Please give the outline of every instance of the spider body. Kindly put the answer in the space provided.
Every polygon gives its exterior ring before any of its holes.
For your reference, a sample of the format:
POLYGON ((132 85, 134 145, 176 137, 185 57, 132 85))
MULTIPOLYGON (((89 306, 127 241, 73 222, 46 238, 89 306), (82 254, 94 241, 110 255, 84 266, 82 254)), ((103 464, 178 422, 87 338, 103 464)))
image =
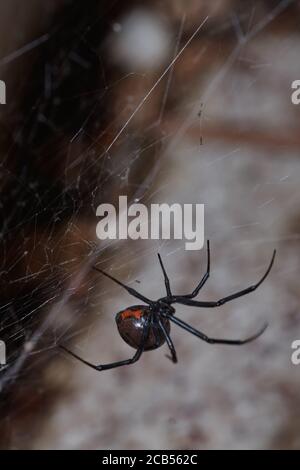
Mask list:
POLYGON ((190 294, 178 295, 174 295, 171 290, 169 279, 160 256, 158 255, 160 265, 163 273, 165 286, 167 295, 155 301, 151 300, 107 273, 96 267, 93 268, 124 288, 130 294, 145 304, 131 306, 123 310, 116 314, 116 319, 117 327, 121 337, 125 342, 136 350, 135 354, 131 358, 111 363, 95 365, 83 359, 63 346, 61 348, 83 363, 99 371, 115 368, 120 366, 132 364, 139 360, 144 351, 148 351, 156 349, 166 343, 171 355, 167 356, 175 363, 177 362, 177 356, 175 348, 170 335, 170 323, 173 323, 191 334, 210 344, 242 345, 250 342, 256 339, 265 331, 267 323, 255 334, 243 340, 237 339, 222 339, 210 337, 201 332, 179 318, 175 316, 175 310, 172 304, 176 304, 204 308, 209 308, 220 307, 226 303, 255 291, 264 281, 272 268, 275 257, 276 251, 274 251, 269 265, 265 273, 257 283, 239 291, 215 301, 202 301, 194 300, 210 276, 210 251, 209 242, 207 242, 207 268, 205 273, 195 288, 190 294))
MULTIPOLYGON (((148 336, 144 344, 144 351, 157 349, 165 343, 166 339, 160 327, 153 310, 144 305, 135 305, 123 310, 116 314, 116 321, 119 333, 123 340, 129 345, 135 349, 138 350, 142 340, 146 323, 149 322, 149 329, 148 336)), ((162 322, 166 331, 170 334, 170 322, 167 318, 163 318, 162 322)))

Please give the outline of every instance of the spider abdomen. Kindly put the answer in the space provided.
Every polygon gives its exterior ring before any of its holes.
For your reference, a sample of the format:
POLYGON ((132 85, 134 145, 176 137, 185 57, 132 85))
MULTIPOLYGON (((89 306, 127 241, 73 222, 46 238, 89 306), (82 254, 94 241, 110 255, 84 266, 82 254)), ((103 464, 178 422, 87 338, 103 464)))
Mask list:
MULTIPOLYGON (((149 308, 144 305, 138 305, 136 306, 132 306, 117 313, 116 318, 117 327, 121 337, 126 343, 137 350, 142 343, 146 322, 150 320, 148 336, 145 342, 144 347, 144 351, 156 349, 165 343, 165 337, 161 329, 156 321, 150 318, 152 314, 149 308)), ((161 322, 168 333, 170 332, 170 325, 169 320, 165 318, 161 318, 161 322)))

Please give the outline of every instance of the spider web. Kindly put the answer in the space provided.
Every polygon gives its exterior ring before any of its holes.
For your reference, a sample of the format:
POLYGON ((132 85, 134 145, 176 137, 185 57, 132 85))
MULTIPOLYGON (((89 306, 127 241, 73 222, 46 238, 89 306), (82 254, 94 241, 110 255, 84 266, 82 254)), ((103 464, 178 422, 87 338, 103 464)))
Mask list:
MULTIPOLYGON (((282 229, 294 213, 293 208, 299 201, 292 189, 297 187, 300 168, 296 158, 296 146, 290 149, 283 130, 273 139, 274 129, 286 129, 293 121, 293 116, 283 116, 280 111, 283 101, 275 97, 274 88, 296 77, 297 66, 288 74, 273 52, 274 42, 261 44, 260 36, 294 2, 279 1, 267 6, 257 20, 255 7, 230 9, 225 21, 217 22, 218 6, 193 25, 183 7, 173 29, 167 59, 154 73, 137 71, 126 71, 111 64, 107 57, 106 42, 113 25, 117 31, 122 9, 116 15, 106 8, 95 21, 90 11, 99 11, 95 1, 86 18, 79 22, 80 7, 66 23, 55 22, 50 32, 2 59, 1 65, 11 63, 33 50, 44 47, 47 60, 37 58, 38 69, 44 67, 42 75, 27 72, 28 91, 22 104, 28 115, 13 114, 8 129, 8 150, 1 166, 3 227, 2 232, 2 278, 9 283, 8 296, 2 307, 0 338, 7 340, 8 364, 1 372, 0 382, 2 390, 14 383, 25 384, 33 369, 38 370, 57 356, 57 344, 84 336, 86 345, 93 337, 93 325, 98 323, 99 315, 88 315, 88 309, 104 311, 109 301, 109 310, 121 305, 121 294, 117 288, 90 276, 91 267, 96 263, 133 283, 139 278, 138 290, 152 297, 160 295, 161 281, 155 274, 156 251, 163 252, 174 286, 189 286, 199 271, 196 256, 183 250, 183 244, 172 242, 98 242, 95 238, 95 211, 99 203, 116 201, 116 195, 127 193, 131 201, 150 202, 198 202, 206 204, 206 233, 213 241, 214 259, 220 267, 214 269, 215 286, 204 292, 217 297, 225 288, 234 289, 241 284, 228 282, 228 273, 240 268, 239 261, 253 259, 248 274, 259 277, 275 244, 300 240, 297 231, 282 229), (209 44, 203 41, 206 36, 217 43, 215 64, 204 79, 195 80, 190 91, 180 76, 187 54, 197 52, 199 62, 206 57, 209 44), (257 120, 252 90, 263 99, 269 88, 263 80, 270 78, 270 97, 259 121, 263 132, 254 136, 242 127, 257 120), (225 58, 220 60, 218 48, 224 31, 234 36, 233 47, 225 48, 225 58), (143 85, 133 104, 117 101, 128 89, 130 94, 140 81, 143 85), (238 148, 226 125, 242 121, 238 148), (246 137, 258 141, 255 152, 243 143, 246 137), (279 145, 287 157, 269 156, 279 145), (265 71, 269 66, 276 77, 274 83, 265 71), (84 74, 90 79, 74 85, 84 74), (99 46, 99 31, 103 27, 101 38, 105 46, 99 46), (28 162, 19 169, 23 157, 28 162), (57 52, 58 42, 65 45, 57 52), (188 272, 188 283, 182 265, 188 272), (226 93, 217 92, 223 86, 226 93)), ((247 315, 247 306, 218 321, 217 331, 221 336, 223 326, 236 335, 246 328, 255 328, 261 316, 255 316, 256 322, 247 315)), ((275 301, 269 299, 277 288, 275 283, 252 303, 259 310, 266 301, 275 310, 275 301)), ((94 440, 88 432, 79 444, 83 447, 94 440)), ((292 47, 278 39, 278 46, 288 54, 292 47)), ((284 270, 290 280, 296 268, 294 263, 284 270)), ((211 330, 216 321, 216 316, 203 322, 211 330)), ((243 261, 242 274, 248 273, 247 263, 243 261)), ((215 443, 223 442, 219 434, 215 434, 215 443)), ((292 65, 293 53, 285 61, 292 65)), ((282 368, 282 360, 278 360, 278 368, 282 368)), ((290 329, 285 336, 290 339, 290 329)))

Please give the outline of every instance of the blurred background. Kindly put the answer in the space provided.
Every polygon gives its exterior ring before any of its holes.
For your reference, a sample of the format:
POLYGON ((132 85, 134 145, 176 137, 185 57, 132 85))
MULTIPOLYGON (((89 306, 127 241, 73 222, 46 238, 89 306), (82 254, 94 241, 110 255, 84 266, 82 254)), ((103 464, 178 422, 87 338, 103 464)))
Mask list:
POLYGON ((0 181, 1 201, 0 339, 7 344, 7 364, 0 372, 1 400, 0 448, 21 449, 191 449, 300 448, 300 368, 291 363, 291 343, 300 337, 299 294, 300 250, 300 205, 299 108, 291 103, 292 82, 300 78, 300 6, 298 1, 187 0, 116 1, 27 0, 0 1, 0 79, 6 81, 6 105, 0 105, 0 181), (212 269, 210 278, 199 298, 212 301, 255 283, 266 270, 274 247, 278 250, 274 268, 258 291, 215 310, 179 307, 176 315, 212 337, 243 338, 255 332, 267 320, 270 328, 256 341, 242 347, 211 346, 173 326, 172 335, 180 362, 175 366, 165 357, 166 347, 146 353, 137 364, 99 374, 57 349, 60 342, 91 362, 102 363, 128 358, 133 352, 119 337, 114 320, 115 313, 136 301, 119 287, 90 269, 95 263, 152 299, 165 293, 156 253, 161 252, 175 292, 190 292, 205 271, 206 252, 185 251, 184 241, 99 241, 96 237, 96 207, 103 202, 116 203, 119 195, 128 195, 129 201, 205 204, 205 236, 211 240, 212 269))

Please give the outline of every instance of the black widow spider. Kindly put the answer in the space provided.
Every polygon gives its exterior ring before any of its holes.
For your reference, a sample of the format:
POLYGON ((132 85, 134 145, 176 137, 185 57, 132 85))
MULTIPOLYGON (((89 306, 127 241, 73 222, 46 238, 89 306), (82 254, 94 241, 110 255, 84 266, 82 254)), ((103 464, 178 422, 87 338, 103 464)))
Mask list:
POLYGON ((243 345, 256 339, 264 332, 267 327, 267 323, 255 334, 243 340, 223 339, 210 338, 206 335, 175 316, 175 309, 171 306, 175 303, 185 305, 198 307, 211 308, 220 306, 230 301, 245 295, 257 289, 267 277, 273 265, 276 250, 274 250, 268 269, 259 282, 247 288, 225 297, 217 301, 199 301, 193 300, 197 295, 208 279, 210 274, 210 247, 208 240, 207 245, 207 268, 206 272, 199 283, 191 294, 183 295, 173 295, 171 291, 170 283, 161 258, 158 253, 159 262, 163 273, 167 295, 155 301, 150 300, 132 288, 124 284, 109 274, 94 266, 95 270, 101 273, 121 286, 126 289, 128 293, 142 301, 148 305, 137 305, 131 306, 123 310, 116 314, 116 321, 119 332, 124 341, 137 351, 132 358, 102 365, 95 365, 83 359, 63 346, 59 346, 71 355, 85 364, 99 371, 115 368, 120 366, 132 364, 139 360, 143 352, 149 350, 153 350, 161 346, 166 342, 171 354, 170 358, 175 364, 177 361, 177 355, 170 334, 170 322, 174 323, 180 327, 204 341, 211 344, 243 345))

